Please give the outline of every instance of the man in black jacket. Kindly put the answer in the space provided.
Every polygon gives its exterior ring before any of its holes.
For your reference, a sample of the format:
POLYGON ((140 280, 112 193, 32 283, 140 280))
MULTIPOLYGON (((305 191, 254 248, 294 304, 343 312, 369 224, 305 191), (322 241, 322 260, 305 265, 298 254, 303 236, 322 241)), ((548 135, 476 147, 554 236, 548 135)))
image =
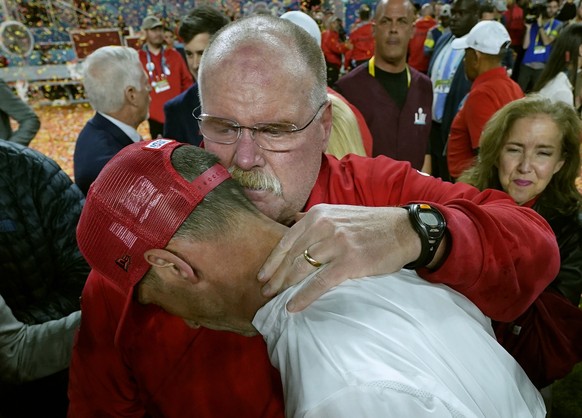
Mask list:
POLYGON ((0 249, 0 294, 18 322, 10 321, 10 317, 3 316, 0 325, 1 340, 0 345, 0 415, 13 418, 37 416, 50 417, 64 417, 67 406, 67 370, 55 373, 67 367, 72 347, 73 334, 79 321, 80 297, 89 269, 77 246, 75 231, 85 197, 55 162, 41 153, 12 142, 0 140, 0 249), (26 326, 44 325, 35 329, 34 335, 28 334, 24 344, 16 344, 26 326), (15 368, 13 362, 18 362, 17 373, 9 372, 15 368), (14 331, 19 323, 22 331, 14 331), (25 380, 33 380, 25 384, 19 383, 25 380), (37 359, 40 354, 45 360, 37 359))

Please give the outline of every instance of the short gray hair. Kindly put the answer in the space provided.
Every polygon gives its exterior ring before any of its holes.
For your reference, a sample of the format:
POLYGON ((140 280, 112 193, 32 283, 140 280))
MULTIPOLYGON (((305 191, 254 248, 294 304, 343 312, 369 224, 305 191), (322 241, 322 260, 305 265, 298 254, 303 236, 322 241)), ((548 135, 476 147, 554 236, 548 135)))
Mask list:
POLYGON ((126 87, 133 87, 140 91, 142 90, 141 79, 143 70, 137 51, 133 48, 118 46, 106 46, 98 49, 88 56, 83 65, 83 83, 86 97, 96 111, 107 113, 115 112, 121 109, 125 99, 124 94, 126 87))
MULTIPOLYGON (((280 50, 281 60, 288 59, 290 76, 294 75, 301 69, 305 69, 313 78, 314 84, 310 90, 309 100, 314 110, 327 100, 326 66, 321 48, 309 33, 297 25, 287 20, 263 14, 256 14, 233 22, 218 31, 203 54, 199 71, 199 84, 203 85, 205 72, 219 68, 221 59, 248 45, 263 45, 267 50, 280 45, 285 47, 280 50)), ((270 64, 265 63, 266 72, 270 64)))

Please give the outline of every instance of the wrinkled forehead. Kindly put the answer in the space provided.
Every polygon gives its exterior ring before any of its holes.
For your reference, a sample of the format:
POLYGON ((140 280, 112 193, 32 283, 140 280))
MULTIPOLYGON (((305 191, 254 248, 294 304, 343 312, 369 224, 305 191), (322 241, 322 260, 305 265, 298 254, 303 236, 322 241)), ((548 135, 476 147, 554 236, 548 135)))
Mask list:
POLYGON ((298 93, 303 90, 309 90, 315 83, 315 78, 302 58, 293 47, 281 37, 273 36, 264 36, 260 39, 240 41, 235 43, 221 42, 217 44, 213 43, 203 54, 199 72, 199 85, 201 101, 203 102, 207 96, 216 94, 224 90, 243 89, 252 86, 257 89, 294 89, 298 93))

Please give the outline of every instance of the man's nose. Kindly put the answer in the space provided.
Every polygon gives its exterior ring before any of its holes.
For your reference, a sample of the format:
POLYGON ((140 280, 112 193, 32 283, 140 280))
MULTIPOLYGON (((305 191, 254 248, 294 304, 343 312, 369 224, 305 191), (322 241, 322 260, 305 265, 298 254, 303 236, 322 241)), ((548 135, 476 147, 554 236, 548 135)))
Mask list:
POLYGON ((252 130, 248 128, 241 128, 240 136, 236 144, 235 164, 243 170, 249 170, 258 165, 261 157, 260 155, 261 151, 252 136, 252 130))

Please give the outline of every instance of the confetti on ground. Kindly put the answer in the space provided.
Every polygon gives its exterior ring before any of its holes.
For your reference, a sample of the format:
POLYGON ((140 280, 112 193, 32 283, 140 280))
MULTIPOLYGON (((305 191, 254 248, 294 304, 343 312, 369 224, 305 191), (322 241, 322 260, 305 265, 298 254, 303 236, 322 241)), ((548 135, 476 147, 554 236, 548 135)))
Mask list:
MULTIPOLYGON (((87 104, 78 104, 67 106, 33 106, 35 111, 41 120, 41 128, 31 143, 30 147, 39 151, 55 160, 67 174, 73 178, 73 156, 76 140, 78 135, 86 123, 94 114, 93 109, 87 104)), ((149 138, 149 129, 146 121, 139 126, 138 130, 145 139, 149 138)))

